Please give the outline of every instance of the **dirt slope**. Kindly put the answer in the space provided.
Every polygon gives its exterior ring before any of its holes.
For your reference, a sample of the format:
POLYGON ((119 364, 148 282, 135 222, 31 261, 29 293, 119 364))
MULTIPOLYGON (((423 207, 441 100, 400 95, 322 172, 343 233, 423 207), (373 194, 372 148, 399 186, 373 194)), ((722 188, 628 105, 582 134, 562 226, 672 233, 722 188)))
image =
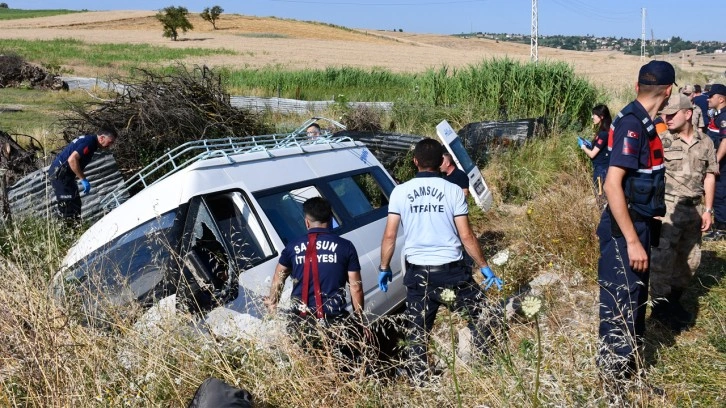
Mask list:
MULTIPOLYGON (((396 72, 419 72, 429 68, 445 65, 451 68, 461 67, 494 57, 506 57, 523 61, 529 60, 530 47, 524 44, 504 43, 474 38, 465 39, 442 35, 392 32, 373 30, 353 30, 317 23, 227 14, 223 14, 217 24, 218 31, 196 14, 189 15, 194 29, 181 36, 179 41, 174 42, 161 36, 161 28, 152 11, 108 11, 80 13, 41 18, 0 21, 0 38, 48 39, 59 38, 74 38, 88 42, 107 43, 144 43, 172 47, 226 48, 236 51, 237 55, 221 55, 188 60, 192 63, 203 63, 213 67, 221 65, 256 68, 279 66, 291 69, 353 66, 365 68, 380 67, 396 72)), ((578 52, 539 47, 539 60, 559 60, 573 65, 578 72, 592 79, 596 84, 620 89, 634 83, 637 70, 642 63, 639 57, 625 56, 616 52, 578 52)), ((695 61, 694 67, 680 63, 683 70, 723 72, 726 65, 726 56, 717 58, 688 56, 695 61)), ((97 75, 99 69, 86 67, 81 63, 72 67, 76 75, 97 75)))

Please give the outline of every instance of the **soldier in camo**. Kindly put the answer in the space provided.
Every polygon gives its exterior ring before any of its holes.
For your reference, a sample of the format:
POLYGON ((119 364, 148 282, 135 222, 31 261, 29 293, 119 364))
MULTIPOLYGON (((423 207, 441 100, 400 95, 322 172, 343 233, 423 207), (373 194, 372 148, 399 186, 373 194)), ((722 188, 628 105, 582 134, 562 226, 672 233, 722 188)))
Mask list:
POLYGON ((708 230, 712 223, 712 218, 715 189, 715 174, 718 170, 713 143, 710 138, 692 126, 692 104, 689 98, 682 94, 674 94, 669 99, 668 104, 662 111, 662 116, 668 127, 668 131, 661 134, 666 166, 666 197, 667 213, 662 219, 663 223, 659 243, 652 249, 651 272, 651 294, 655 304, 651 316, 677 331, 683 330, 690 324, 692 317, 683 307, 679 301, 690 280, 700 263, 701 255, 701 240, 702 232, 708 230))

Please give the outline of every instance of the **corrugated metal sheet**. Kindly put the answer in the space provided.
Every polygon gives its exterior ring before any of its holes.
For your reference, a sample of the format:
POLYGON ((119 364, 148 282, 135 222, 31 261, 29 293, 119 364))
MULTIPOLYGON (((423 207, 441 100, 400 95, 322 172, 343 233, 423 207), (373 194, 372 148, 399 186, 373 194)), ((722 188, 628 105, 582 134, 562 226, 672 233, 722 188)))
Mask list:
MULTIPOLYGON (((323 112, 329 108, 336 101, 304 101, 292 99, 280 98, 266 98, 235 96, 230 97, 230 103, 233 107, 250 109, 256 111, 262 111, 269 110, 282 113, 311 114, 315 114, 323 112)), ((360 106, 366 106, 383 111, 391 111, 393 104, 392 102, 350 102, 349 106, 353 108, 360 106)))
MULTIPOLYGON (((292 99, 273 97, 269 98, 238 96, 230 96, 230 105, 237 108, 244 108, 256 111, 264 111, 268 110, 283 113, 310 114, 315 114, 323 112, 329 108, 336 101, 307 101, 292 99)), ((119 93, 123 93, 125 89, 125 85, 105 81, 98 78, 70 77, 60 77, 68 85, 69 89, 80 89, 91 90, 96 89, 113 90, 119 93)), ((366 106, 387 112, 392 109, 393 102, 350 102, 349 105, 352 109, 361 106, 366 106)))
MULTIPOLYGON (((9 188, 8 193, 12 217, 18 217, 31 216, 46 217, 51 213, 56 201, 54 192, 47 178, 48 166, 27 175, 9 188)), ((123 179, 113 156, 110 152, 96 152, 93 159, 83 171, 91 184, 91 194, 81 196, 82 204, 82 216, 84 220, 94 220, 100 218, 103 214, 103 208, 101 204, 101 198, 107 194, 123 185, 123 179)), ((128 199, 128 194, 122 200, 128 199)))

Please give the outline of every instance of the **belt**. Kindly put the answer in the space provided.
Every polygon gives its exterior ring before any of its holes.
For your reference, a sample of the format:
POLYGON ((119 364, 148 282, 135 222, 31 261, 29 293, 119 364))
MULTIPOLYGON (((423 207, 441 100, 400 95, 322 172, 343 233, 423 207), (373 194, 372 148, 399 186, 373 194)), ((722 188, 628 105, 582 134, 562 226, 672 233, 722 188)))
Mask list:
MULTIPOLYGON (((633 209, 632 208, 628 208, 629 215, 631 219, 632 222, 650 222, 653 218, 642 215, 633 209)), ((607 207, 606 205, 606 210, 612 220, 612 222, 616 222, 614 216, 613 217, 609 204, 607 207)))
POLYGON ((696 206, 701 204, 701 197, 684 197, 668 195, 665 195, 665 200, 671 202, 675 203, 676 205, 691 206, 696 206))
POLYGON ((450 271, 450 269, 459 267, 464 266, 464 260, 458 260, 446 264, 440 265, 417 265, 406 262, 408 267, 415 271, 425 271, 429 273, 437 273, 446 272, 450 271))

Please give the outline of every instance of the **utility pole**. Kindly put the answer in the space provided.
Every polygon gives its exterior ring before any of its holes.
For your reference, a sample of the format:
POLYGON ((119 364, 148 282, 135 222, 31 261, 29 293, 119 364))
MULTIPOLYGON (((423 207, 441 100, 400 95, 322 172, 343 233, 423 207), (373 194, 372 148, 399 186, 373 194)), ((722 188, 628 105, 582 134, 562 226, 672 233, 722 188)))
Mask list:
POLYGON ((531 62, 537 63, 538 61, 538 4, 538 0, 532 0, 531 28, 531 45, 530 56, 531 62))
POLYGON ((642 19, 641 40, 641 58, 640 56, 641 61, 644 59, 645 55, 645 51, 646 31, 645 24, 646 12, 646 8, 642 8, 641 11, 642 19))

